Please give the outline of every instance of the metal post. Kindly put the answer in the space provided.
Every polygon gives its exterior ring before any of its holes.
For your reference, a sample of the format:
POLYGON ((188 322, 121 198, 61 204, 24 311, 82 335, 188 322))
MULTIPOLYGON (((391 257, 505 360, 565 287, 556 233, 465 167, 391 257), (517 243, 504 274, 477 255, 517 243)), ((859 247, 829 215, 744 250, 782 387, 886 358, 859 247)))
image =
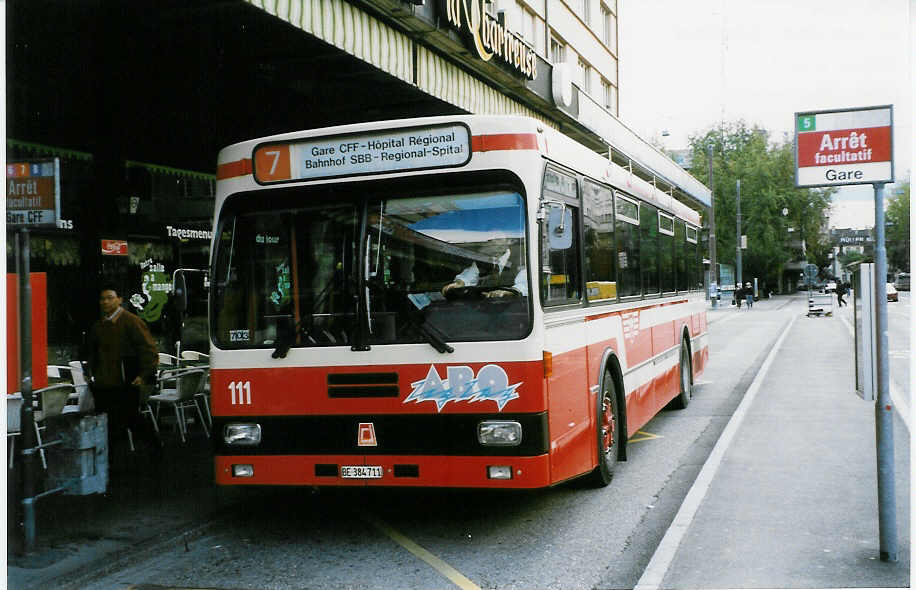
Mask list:
POLYGON ((717 296, 718 290, 718 280, 716 250, 715 200, 714 190, 713 167, 713 148, 712 144, 707 144, 708 171, 709 185, 711 195, 711 199, 709 217, 709 247, 711 278, 711 282, 717 284, 716 293, 712 293, 712 307, 717 309, 718 305, 717 296))
POLYGON ((736 205, 737 209, 736 222, 737 229, 736 240, 736 282, 739 284, 743 284, 742 279, 742 262, 741 239, 741 210, 740 206, 741 200, 740 190, 741 182, 739 178, 736 182, 736 205))
POLYGON ((22 228, 17 236, 18 254, 17 266, 18 280, 19 334, 20 369, 22 404, 20 414, 21 448, 19 497, 21 509, 21 518, 20 522, 22 539, 21 550, 24 554, 34 550, 36 537, 35 514, 35 501, 37 482, 36 455, 37 439, 34 427, 32 381, 31 287, 30 282, 30 246, 28 229, 22 228))
POLYGON ((893 402, 889 394, 889 362, 888 357, 886 276, 887 270, 886 249, 885 244, 884 183, 874 183, 875 218, 875 298, 877 377, 877 398, 875 406, 876 431, 877 474, 880 550, 881 561, 898 561, 898 548, 896 518, 896 503, 894 469, 893 402))

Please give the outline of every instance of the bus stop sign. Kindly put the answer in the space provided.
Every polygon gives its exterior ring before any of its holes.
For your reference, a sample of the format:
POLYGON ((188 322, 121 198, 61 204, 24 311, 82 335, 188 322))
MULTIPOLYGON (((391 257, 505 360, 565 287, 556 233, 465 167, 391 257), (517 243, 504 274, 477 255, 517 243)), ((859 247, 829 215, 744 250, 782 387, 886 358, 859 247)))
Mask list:
POLYGON ((55 225, 60 215, 60 173, 59 160, 55 158, 50 160, 41 160, 14 162, 8 162, 6 166, 7 189, 6 212, 6 222, 8 227, 26 227, 55 225))
POLYGON ((894 181, 893 160, 893 106, 883 106, 825 111, 800 112, 795 114, 796 187, 810 187, 886 183, 894 181))

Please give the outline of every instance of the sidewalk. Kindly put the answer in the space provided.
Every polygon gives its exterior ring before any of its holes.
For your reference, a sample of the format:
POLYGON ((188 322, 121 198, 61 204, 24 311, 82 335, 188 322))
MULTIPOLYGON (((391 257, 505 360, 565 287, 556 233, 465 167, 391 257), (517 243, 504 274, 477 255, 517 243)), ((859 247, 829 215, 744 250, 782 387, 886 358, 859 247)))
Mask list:
MULTIPOLYGON (((909 587, 910 549, 910 434, 898 416, 894 425, 899 562, 893 563, 879 561, 874 403, 861 401, 854 393, 854 354, 849 330, 838 317, 807 318, 805 297, 779 297, 771 305, 756 305, 749 312, 730 309, 731 314, 753 314, 788 302, 787 313, 796 317, 758 389, 705 489, 702 474, 688 496, 666 538, 680 539, 666 555, 664 540, 639 585, 643 588, 788 588, 909 587)), ((710 311, 710 323, 724 320, 730 311, 710 311)), ((714 464, 715 450, 703 470, 714 464)))
MULTIPOLYGON (((16 556, 8 543, 7 566, 7 587, 14 589, 80 587, 71 585, 85 575, 99 573, 142 555, 163 543, 182 542, 181 534, 215 515, 226 502, 220 502, 212 475, 212 459, 208 441, 201 432, 193 430, 188 442, 182 445, 176 432, 167 430, 162 433, 166 444, 162 464, 157 469, 142 450, 132 453, 118 447, 109 457, 111 472, 107 494, 84 496, 49 496, 37 502, 37 551, 25 557, 16 556)), ((14 539, 13 513, 9 511, 8 540, 14 539)))

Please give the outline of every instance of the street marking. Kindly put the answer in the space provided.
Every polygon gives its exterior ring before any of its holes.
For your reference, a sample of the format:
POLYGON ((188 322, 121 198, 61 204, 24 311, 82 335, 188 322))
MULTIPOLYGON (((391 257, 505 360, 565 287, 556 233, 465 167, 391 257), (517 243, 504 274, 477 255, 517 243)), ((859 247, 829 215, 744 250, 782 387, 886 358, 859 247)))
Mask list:
POLYGON ((439 573, 464 590, 482 590, 476 584, 445 562, 382 521, 364 512, 361 517, 412 554, 425 562, 439 573))
POLYGON ((776 356, 793 325, 799 316, 793 315, 763 363, 736 410, 723 431, 693 484, 687 494, 679 510, 634 589, 639 590, 658 590, 663 582, 666 574, 676 555, 677 551, 710 487, 716 473, 724 458, 726 452, 748 412, 776 356))
POLYGON ((641 430, 637 431, 633 438, 628 439, 628 443, 640 442, 655 439, 664 438, 663 436, 650 433, 641 430), (638 437, 636 435, 643 435, 638 437))
POLYGON ((733 320, 734 319, 740 316, 736 313, 734 313, 711 321, 709 320, 706 322, 709 324, 718 324, 733 320))
MULTIPOLYGON (((889 378, 888 383, 889 394, 897 412, 901 418, 908 430, 911 430, 910 420, 911 412, 908 400, 902 394, 894 383, 893 379, 889 378)), ((844 316, 842 320, 846 326, 852 338, 855 339, 855 334, 854 329, 849 320, 844 316)))

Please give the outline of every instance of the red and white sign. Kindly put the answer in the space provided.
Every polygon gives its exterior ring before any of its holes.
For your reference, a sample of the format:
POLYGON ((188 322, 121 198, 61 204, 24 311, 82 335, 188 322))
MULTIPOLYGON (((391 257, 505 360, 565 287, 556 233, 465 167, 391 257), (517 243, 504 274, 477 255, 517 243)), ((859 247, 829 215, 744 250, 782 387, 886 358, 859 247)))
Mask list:
POLYGON ((123 256, 128 256, 128 243, 124 240, 102 239, 101 242, 101 251, 102 255, 123 256))
POLYGON ((796 113, 796 187, 808 187, 893 182, 893 120, 892 105, 844 110, 796 113))
POLYGON ((6 204, 6 222, 8 226, 22 227, 55 225, 60 217, 60 167, 58 158, 48 160, 41 160, 17 162, 8 162, 6 166, 7 195, 6 204))

